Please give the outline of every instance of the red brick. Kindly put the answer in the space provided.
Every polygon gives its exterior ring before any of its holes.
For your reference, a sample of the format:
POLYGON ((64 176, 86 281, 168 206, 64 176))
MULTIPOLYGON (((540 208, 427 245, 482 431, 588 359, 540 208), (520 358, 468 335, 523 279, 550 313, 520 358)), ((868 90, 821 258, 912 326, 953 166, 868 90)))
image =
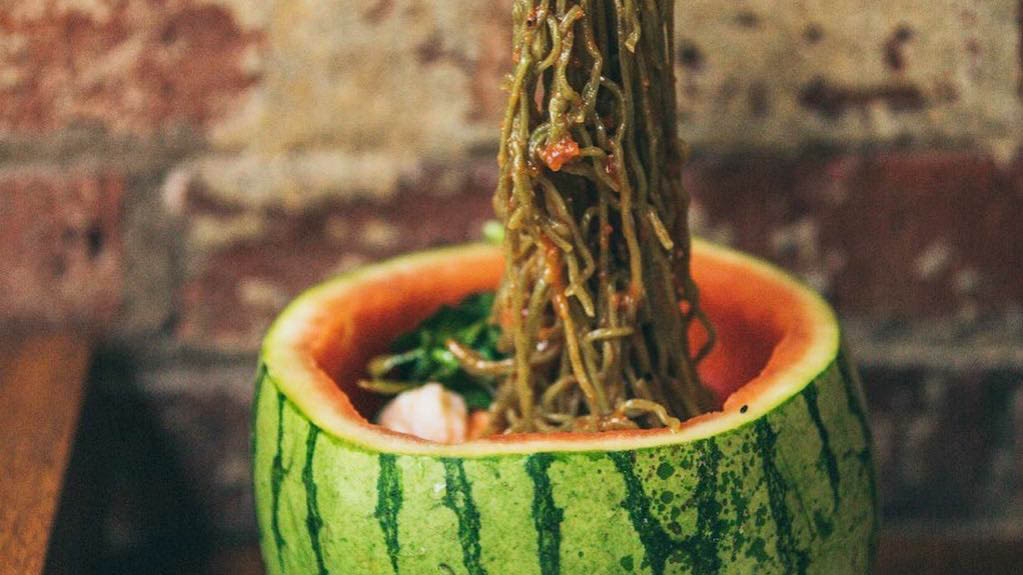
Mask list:
MULTIPOLYGON (((263 223, 257 236, 206 247, 193 245, 187 257, 193 264, 180 292, 181 309, 176 334, 182 342, 194 347, 233 350, 255 350, 268 324, 288 300, 320 280, 360 264, 427 247, 478 239, 482 223, 492 216, 491 195, 496 175, 490 159, 476 166, 461 166, 428 168, 403 185, 388 201, 367 199, 328 201, 297 212, 276 208, 262 208, 256 216, 263 223), (455 191, 435 192, 430 183, 453 177, 463 179, 455 191)), ((235 206, 225 206, 195 182, 189 189, 184 210, 193 227, 200 218, 209 217, 226 222, 245 214, 235 206)))
POLYGON ((38 3, 24 3, 20 9, 0 9, 0 34, 7 38, 0 71, 10 80, 0 84, 0 132, 35 133, 85 124, 102 126, 113 131, 145 134, 180 125, 202 128, 237 104, 239 95, 258 78, 244 69, 242 60, 246 49, 260 41, 260 34, 241 30, 231 14, 222 7, 199 1, 169 2, 150 0, 134 3, 128 10, 119 2, 100 0, 96 13, 88 13, 53 0, 42 0, 38 3))
POLYGON ((878 317, 930 317, 1008 311, 1023 303, 1023 241, 1018 231, 1023 215, 1023 193, 1019 193, 1019 175, 999 168, 992 159, 968 152, 892 152, 861 156, 808 157, 789 159, 759 156, 695 161, 688 169, 687 182, 705 213, 704 234, 726 238, 737 246, 765 256, 803 275, 830 297, 842 313, 878 317))
POLYGON ((888 154, 866 161, 861 172, 851 183, 848 217, 832 217, 830 229, 835 233, 822 241, 844 242, 849 258, 833 295, 842 306, 912 315, 936 315, 970 313, 973 307, 995 310, 1023 302, 1023 244, 1018 227, 1023 215, 1023 199, 1001 186, 1001 174, 991 159, 964 154, 948 153, 888 154), (946 262, 929 270, 921 265, 929 254, 937 256, 943 247, 947 248, 946 262), (871 282, 857 286, 857 277, 871 277, 871 282), (850 217, 862 213, 858 221, 850 217))
POLYGON ((82 322, 102 325, 110 320, 119 303, 121 291, 121 214, 125 182, 120 174, 101 171, 77 170, 66 171, 58 168, 38 167, 0 172, 0 256, 4 269, 0 277, 0 321, 82 322))
MULTIPOLYGON (((695 160, 687 169, 686 180, 703 216, 697 232, 764 256, 799 274, 826 294, 844 315, 876 319, 970 317, 975 314, 1011 312, 1023 303, 1023 249, 1016 223, 1023 220, 1023 160, 1013 169, 1002 169, 989 158, 966 152, 893 152, 868 155, 821 155, 787 159, 768 155, 695 160)), ((196 183, 188 192, 184 208, 193 230, 202 217, 221 223, 255 215, 260 222, 258 233, 212 245, 192 246, 188 258, 193 264, 180 293, 181 307, 178 337, 198 347, 253 349, 269 321, 289 298, 322 278, 353 265, 436 244, 461 241, 477 236, 480 223, 491 215, 492 161, 483 158, 472 164, 426 170, 407 183, 390 199, 335 200, 294 211, 277 208, 247 208, 225 203, 196 183), (438 195, 430 185, 455 174, 464 179, 459 192, 438 195)))

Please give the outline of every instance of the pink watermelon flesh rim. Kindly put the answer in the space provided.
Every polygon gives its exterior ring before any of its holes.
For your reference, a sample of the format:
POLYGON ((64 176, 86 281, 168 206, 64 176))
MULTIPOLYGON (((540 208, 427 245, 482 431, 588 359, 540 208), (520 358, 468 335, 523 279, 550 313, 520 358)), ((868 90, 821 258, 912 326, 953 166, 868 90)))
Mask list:
MULTIPOLYGON (((839 350, 839 328, 831 309, 819 296, 774 267, 736 251, 697 240, 693 244, 693 275, 701 290, 701 303, 716 326, 719 344, 700 366, 701 376, 721 401, 721 409, 686 421, 681 430, 660 429, 596 433, 505 434, 455 445, 440 444, 383 429, 364 418, 380 403, 355 385, 369 357, 386 349, 390 341, 411 328, 443 304, 453 304, 469 293, 495 288, 504 269, 500 250, 495 246, 475 244, 413 254, 370 266, 319 285, 299 297, 282 313, 265 338, 262 356, 266 371, 277 386, 304 415, 329 434, 374 451, 469 457, 506 453, 636 449, 703 439, 756 420, 800 391, 833 362, 839 350)), ((693 330, 693 344, 698 345, 704 335, 693 330)))

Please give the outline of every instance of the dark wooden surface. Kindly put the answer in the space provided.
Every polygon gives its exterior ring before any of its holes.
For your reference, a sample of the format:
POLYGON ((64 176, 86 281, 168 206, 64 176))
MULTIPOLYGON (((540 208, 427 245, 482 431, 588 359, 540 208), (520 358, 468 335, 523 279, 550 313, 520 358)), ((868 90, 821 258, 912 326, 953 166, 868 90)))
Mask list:
POLYGON ((32 575, 41 572, 71 444, 77 423, 89 358, 88 337, 70 331, 43 333, 8 330, 0 332, 0 402, 4 415, 0 430, 0 575, 32 575))

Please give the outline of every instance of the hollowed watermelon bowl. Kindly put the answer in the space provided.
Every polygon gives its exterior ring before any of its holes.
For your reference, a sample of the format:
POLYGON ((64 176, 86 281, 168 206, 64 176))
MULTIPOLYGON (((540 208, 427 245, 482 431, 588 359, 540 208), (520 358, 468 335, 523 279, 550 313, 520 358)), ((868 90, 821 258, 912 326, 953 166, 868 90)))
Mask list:
POLYGON ((842 347, 839 327, 831 310, 817 295, 773 267, 734 251, 696 240, 692 265, 704 308, 719 331, 717 348, 700 366, 701 376, 720 398, 722 409, 687 421, 679 432, 665 429, 615 432, 504 435, 455 445, 438 444, 385 430, 367 421, 380 403, 355 385, 367 360, 440 306, 497 286, 503 269, 499 248, 474 244, 414 254, 364 268, 317 286, 297 299, 279 317, 264 340, 254 406, 254 481, 263 556, 269 574, 403 575, 807 574, 862 574, 870 571, 878 519, 869 425, 857 375, 842 347))

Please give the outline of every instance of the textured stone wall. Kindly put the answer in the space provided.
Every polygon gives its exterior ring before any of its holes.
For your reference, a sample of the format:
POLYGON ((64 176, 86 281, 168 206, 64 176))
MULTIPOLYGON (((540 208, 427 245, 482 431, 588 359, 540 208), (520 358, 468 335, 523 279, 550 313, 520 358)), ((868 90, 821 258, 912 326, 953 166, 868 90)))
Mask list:
POLYGON ((729 3, 727 8, 715 0, 700 0, 682 3, 677 17, 682 65, 686 73, 680 86, 687 137, 725 151, 739 146, 800 147, 810 143, 905 143, 945 145, 952 141, 1000 149, 1015 147, 1021 127, 1020 105, 1019 6, 1017 0, 994 0, 981 3, 964 0, 897 0, 886 2, 866 2, 855 0, 815 0, 795 2, 751 1, 729 3))
MULTIPOLYGON (((331 274, 398 252, 475 237, 490 212, 497 130, 505 98, 499 87, 510 61, 509 2, 458 0, 13 0, 0 8, 0 313, 3 322, 89 323, 102 332, 101 358, 130 358, 120 376, 96 382, 113 393, 139 395, 150 405, 221 534, 251 536, 252 516, 243 505, 248 484, 244 447, 248 381, 261 332, 280 307, 303 288, 331 274)), ((697 202, 692 216, 699 233, 776 260, 824 292, 848 324, 875 408, 888 514, 895 524, 932 526, 953 518, 991 530, 1023 525, 1023 234, 1023 0, 739 1, 680 1, 677 22, 678 88, 683 134, 694 150, 685 178, 697 202)))

